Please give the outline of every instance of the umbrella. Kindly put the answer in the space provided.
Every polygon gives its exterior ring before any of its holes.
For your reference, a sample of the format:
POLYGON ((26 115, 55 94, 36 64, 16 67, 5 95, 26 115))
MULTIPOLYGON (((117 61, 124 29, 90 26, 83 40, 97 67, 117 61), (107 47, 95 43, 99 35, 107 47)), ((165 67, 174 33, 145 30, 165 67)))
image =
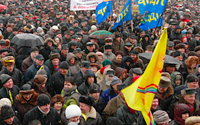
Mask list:
POLYGON ((42 37, 29 33, 25 33, 21 34, 18 34, 12 38, 11 43, 12 43, 18 46, 23 46, 32 47, 39 46, 44 44, 44 42, 42 38, 42 37))
POLYGON ((4 9, 8 9, 8 7, 4 5, 0 4, 0 11, 1 13, 4 9))
POLYGON ((110 38, 114 38, 114 36, 111 32, 104 30, 99 30, 97 31, 96 31, 90 34, 89 36, 93 38, 101 39, 110 38))
MULTIPOLYGON (((181 64, 182 62, 178 60, 171 56, 167 55, 165 55, 165 58, 164 63, 169 64, 181 64)), ((144 58, 150 60, 152 56, 153 53, 140 53, 139 56, 140 58, 144 58)))

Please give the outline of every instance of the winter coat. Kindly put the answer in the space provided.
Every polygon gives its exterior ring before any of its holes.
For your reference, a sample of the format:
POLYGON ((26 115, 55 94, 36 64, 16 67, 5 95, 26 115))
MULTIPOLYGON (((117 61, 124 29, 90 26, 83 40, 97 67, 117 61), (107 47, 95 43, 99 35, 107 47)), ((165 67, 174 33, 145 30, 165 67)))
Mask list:
POLYGON ((179 75, 181 76, 181 81, 180 85, 184 85, 184 80, 182 74, 179 72, 176 71, 172 73, 171 76, 171 83, 174 89, 176 86, 177 86, 175 82, 176 80, 176 76, 179 75))
POLYGON ((199 58, 196 56, 190 56, 185 60, 186 66, 187 64, 188 73, 190 74, 191 73, 195 73, 196 68, 195 70, 195 68, 191 68, 191 67, 194 62, 198 62, 196 63, 199 64, 199 58))
MULTIPOLYGON (((13 125, 21 125, 20 120, 15 116, 14 115, 14 120, 12 124, 13 125)), ((4 121, 0 119, 0 125, 8 125, 8 124, 4 122, 4 121)))
MULTIPOLYGON (((39 69, 43 67, 39 66, 37 66, 35 62, 33 62, 33 63, 26 71, 24 77, 26 81, 27 82, 32 79, 33 79, 39 69)), ((47 79, 50 79, 51 75, 49 70, 47 66, 43 65, 41 66, 43 66, 45 71, 46 71, 47 75, 47 79)))
POLYGON ((40 121, 42 125, 61 125, 61 120, 60 116, 57 112, 57 110, 52 107, 50 107, 50 110, 48 114, 46 115, 41 112, 38 108, 40 107, 37 106, 35 107, 25 114, 23 122, 23 125, 28 125, 31 121, 35 120, 39 120, 40 121))
POLYGON ((32 57, 31 56, 27 57, 27 58, 23 60, 21 68, 23 74, 25 74, 26 70, 32 65, 34 61, 30 58, 32 57))
POLYGON ((105 107, 105 105, 104 101, 102 97, 101 98, 100 96, 98 100, 96 100, 92 97, 95 101, 95 104, 93 106, 97 112, 101 115, 101 114, 103 111, 105 107))
MULTIPOLYGON (((124 49, 124 41, 122 40, 119 42, 115 40, 114 40, 112 45, 112 49, 113 51, 112 52, 114 53, 118 51, 122 51, 123 53, 124 49)), ((104 52, 105 52, 105 51, 104 50, 104 52)))
POLYGON ((115 93, 113 89, 111 88, 108 89, 102 92, 101 96, 103 99, 105 103, 106 106, 107 104, 110 100, 118 95, 119 94, 115 93))
MULTIPOLYGON (((51 76, 50 83, 50 85, 49 85, 51 92, 50 92, 52 97, 56 94, 61 94, 61 92, 64 86, 65 76, 60 73, 60 71, 59 71, 55 73, 51 76)), ((68 71, 67 76, 71 76, 71 74, 69 70, 68 71)))
POLYGON ((122 82, 123 83, 127 78, 127 70, 123 68, 120 67, 116 67, 115 71, 115 75, 116 77, 117 75, 118 79, 119 77, 122 82), (125 78, 124 75, 124 74, 126 74, 125 78))
POLYGON ((184 62, 180 65, 179 66, 177 69, 177 71, 179 71, 183 76, 185 82, 187 75, 189 74, 188 71, 187 66, 184 62))
POLYGON ((130 112, 130 110, 128 108, 126 104, 125 104, 119 108, 116 113, 115 116, 116 117, 120 120, 126 125, 130 125, 137 124, 137 120, 139 113, 137 111, 134 113, 130 112))
POLYGON ((102 118, 106 121, 108 117, 110 117, 114 116, 114 115, 119 108, 126 103, 125 102, 121 97, 122 96, 118 95, 117 96, 111 99, 107 104, 105 108, 102 113, 102 118))
MULTIPOLYGON (((11 100, 10 98, 9 91, 8 89, 3 86, 0 90, 0 99, 3 98, 7 98, 11 100)), ((10 90, 12 95, 13 102, 15 98, 15 97, 19 92, 20 90, 18 86, 14 85, 13 86, 10 90)))
POLYGON ((74 76, 76 72, 80 70, 80 66, 78 65, 76 56, 72 53, 68 53, 67 56, 66 60, 69 65, 69 71, 70 71, 72 76, 74 76), (73 64, 69 63, 71 58, 75 58, 75 64, 73 64))
POLYGON ((121 67, 121 61, 116 60, 116 58, 114 58, 111 62, 111 66, 113 70, 114 68, 114 71, 117 67, 121 67))
MULTIPOLYGON (((16 85, 20 88, 24 83, 24 78, 22 73, 19 69, 15 68, 14 68, 12 72, 9 71, 4 67, 3 66, 1 72, 0 70, 0 75, 3 74, 7 74, 12 77, 12 78, 14 85, 16 85)), ((1 87, 3 86, 1 85, 0 85, 1 87)))
MULTIPOLYGON (((86 48, 85 47, 85 51, 84 49, 82 55, 83 60, 86 60, 87 55, 91 52, 86 48)), ((97 50, 93 49, 93 52, 96 53, 96 51, 97 50)))
POLYGON ((68 39, 65 37, 62 38, 63 44, 68 44, 71 40, 71 38, 68 39))
POLYGON ((103 122, 102 118, 101 117, 98 112, 97 113, 95 109, 92 105, 91 108, 89 115, 88 113, 88 116, 86 116, 87 118, 87 120, 85 120, 87 125, 104 125, 103 122))
MULTIPOLYGON (((62 125, 67 125, 71 122, 66 118, 65 113, 64 111, 61 115, 61 119, 62 125)), ((82 116, 79 118, 79 122, 78 125, 86 125, 86 123, 83 117, 82 116)))
POLYGON ((188 43, 189 49, 190 51, 194 51, 194 50, 197 45, 196 39, 195 39, 191 37, 192 38, 187 38, 189 39, 188 43))
POLYGON ((83 69, 81 69, 77 72, 76 73, 74 76, 74 81, 78 87, 85 81, 86 74, 81 70, 83 69))
POLYGON ((85 74, 86 74, 86 78, 84 83, 81 84, 78 88, 78 92, 82 95, 88 95, 89 93, 89 88, 90 86, 88 82, 87 81, 89 77, 93 76, 94 78, 94 83, 91 84, 97 84, 98 85, 96 82, 96 78, 94 72, 93 74, 92 70, 87 70, 85 74))
POLYGON ((41 48, 39 52, 39 53, 43 55, 44 59, 44 61, 48 60, 49 58, 50 52, 56 48, 52 47, 56 45, 56 44, 53 39, 49 38, 47 38, 44 42, 44 47, 41 48), (52 45, 50 48, 47 44, 48 40, 49 41, 52 41, 52 45))
POLYGON ((106 68, 103 73, 103 77, 101 81, 98 82, 98 83, 103 91, 107 90, 110 86, 111 85, 106 85, 106 75, 108 70, 110 70, 114 71, 114 70, 110 68, 106 68))
POLYGON ((113 52, 108 52, 104 51, 103 59, 106 60, 107 59, 111 61, 115 58, 116 58, 115 54, 111 53, 113 52))
MULTIPOLYGON (((54 68, 54 66, 49 58, 46 62, 45 60, 45 65, 49 68, 51 75, 52 75, 58 71, 54 68)), ((58 65, 58 69, 59 71, 59 67, 58 65)))
POLYGON ((62 95, 64 99, 64 103, 63 108, 65 109, 70 105, 72 104, 79 105, 79 99, 81 95, 77 90, 77 86, 76 85, 72 87, 73 88, 67 89, 63 88, 62 92, 61 93, 61 97, 62 95))
POLYGON ((23 93, 19 92, 19 93, 20 94, 16 95, 13 105, 14 109, 17 111, 17 115, 20 120, 22 121, 24 116, 26 113, 37 105, 37 99, 38 95, 34 90, 33 93, 32 97, 28 101, 23 98, 23 93))
POLYGON ((151 45, 152 45, 152 41, 149 35, 144 35, 141 42, 142 46, 142 48, 145 52, 146 49, 146 46, 151 45), (148 37, 148 41, 145 40, 145 37, 148 37))
POLYGON ((34 82, 32 84, 32 88, 34 89, 36 93, 40 95, 41 94, 46 94, 50 99, 51 97, 52 96, 48 93, 46 85, 43 87, 42 84, 38 84, 34 82))

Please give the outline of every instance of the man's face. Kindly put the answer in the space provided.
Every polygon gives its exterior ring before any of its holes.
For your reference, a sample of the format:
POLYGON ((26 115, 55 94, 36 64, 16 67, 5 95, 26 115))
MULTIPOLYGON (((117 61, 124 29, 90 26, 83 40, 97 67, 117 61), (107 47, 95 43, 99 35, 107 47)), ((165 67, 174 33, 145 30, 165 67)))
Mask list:
POLYGON ((5 45, 1 44, 0 46, 0 50, 6 47, 5 45))
POLYGON ((15 116, 11 117, 2 121, 6 122, 8 125, 12 125, 13 122, 15 117, 13 117, 15 116))
POLYGON ((123 83, 118 83, 114 85, 112 85, 113 90, 117 93, 121 92, 119 90, 118 92, 117 86, 123 83))
POLYGON ((40 66, 43 65, 44 61, 43 59, 41 60, 39 60, 35 59, 36 65, 40 66))
POLYGON ((189 82, 188 84, 187 82, 187 87, 190 88, 197 89, 199 86, 198 82, 189 82))
POLYGON ((60 59, 56 58, 51 61, 54 66, 58 66, 59 64, 59 60, 60 59))
POLYGON ((4 87, 8 89, 11 89, 13 86, 13 81, 14 80, 10 79, 4 84, 3 85, 4 87))
POLYGON ((191 33, 187 33, 186 36, 187 38, 191 38, 192 34, 191 33))
POLYGON ((68 69, 62 69, 61 67, 60 72, 62 75, 66 75, 68 73, 68 69))
POLYGON ((165 88, 161 88, 159 85, 158 87, 158 91, 161 93, 163 93, 167 91, 168 87, 165 88))
POLYGON ((136 59, 137 55, 131 54, 130 56, 133 60, 136 59))
POLYGON ((65 56, 66 55, 68 54, 68 49, 63 49, 62 52, 65 56))
POLYGON ((39 51, 34 51, 32 52, 31 53, 31 57, 35 59, 36 57, 39 53, 39 51))
POLYGON ((9 65, 4 67, 10 72, 12 72, 14 68, 14 65, 9 65))
POLYGON ((98 100, 100 96, 100 93, 98 92, 96 93, 89 94, 96 100, 98 100))
POLYGON ((40 107, 40 108, 42 111, 46 113, 49 112, 50 108, 50 104, 45 105, 41 106, 40 107))
POLYGON ((155 110, 155 108, 156 110, 159 104, 158 98, 156 98, 154 99, 153 100, 151 107, 151 108, 155 110))
POLYGON ((90 51, 88 52, 93 52, 94 47, 93 46, 93 45, 85 47, 90 51))
POLYGON ((188 103, 190 104, 194 104, 195 100, 195 94, 186 94, 188 95, 183 95, 184 100, 188 103))
POLYGON ((171 66, 167 66, 166 69, 170 74, 174 72, 175 71, 175 67, 171 66))
POLYGON ((6 52, 4 52, 0 54, 1 58, 5 57, 6 54, 8 54, 7 50, 6 52))
POLYGON ((75 55, 80 59, 82 57, 82 53, 76 53, 75 55))
POLYGON ((80 108, 82 113, 85 114, 90 112, 90 107, 92 107, 84 103, 80 103, 80 108))
POLYGON ((87 80, 88 84, 92 85, 90 84, 94 83, 95 78, 92 76, 90 76, 90 78, 89 76, 87 80))
POLYGON ((65 34, 65 36, 68 40, 70 38, 70 34, 65 34))
POLYGON ((12 31, 12 28, 11 27, 7 27, 7 31, 10 32, 12 31))

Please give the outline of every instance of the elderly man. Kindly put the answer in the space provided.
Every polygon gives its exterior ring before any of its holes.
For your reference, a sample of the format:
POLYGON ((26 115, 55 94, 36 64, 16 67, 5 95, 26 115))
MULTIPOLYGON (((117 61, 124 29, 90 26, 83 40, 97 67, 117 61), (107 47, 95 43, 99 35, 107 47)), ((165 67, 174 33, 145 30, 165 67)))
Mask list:
POLYGON ((101 117, 98 112, 97 113, 94 107, 93 108, 94 102, 94 101, 92 97, 88 96, 81 96, 79 99, 80 104, 80 108, 83 116, 85 120, 87 125, 103 125, 103 122, 101 117))
POLYGON ((37 99, 38 105, 39 106, 37 106, 29 111, 29 112, 26 113, 24 117, 23 122, 24 125, 28 125, 31 121, 35 120, 39 120, 40 121, 42 125, 61 125, 60 117, 58 113, 57 114, 57 110, 52 107, 50 107, 50 102, 51 102, 49 97, 45 94, 40 94, 42 95, 39 95, 37 99))

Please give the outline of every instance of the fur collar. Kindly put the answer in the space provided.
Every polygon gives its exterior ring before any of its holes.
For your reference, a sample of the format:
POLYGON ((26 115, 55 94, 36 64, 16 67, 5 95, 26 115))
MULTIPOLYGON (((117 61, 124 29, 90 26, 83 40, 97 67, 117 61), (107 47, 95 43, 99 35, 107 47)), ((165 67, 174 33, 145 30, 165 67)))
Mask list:
POLYGON ((169 86, 166 92, 164 93, 159 93, 157 90, 157 94, 159 98, 159 99, 163 100, 167 97, 174 94, 174 91, 172 87, 173 86, 169 86))
POLYGON ((89 113, 85 114, 87 118, 92 118, 96 119, 96 111, 92 105, 91 108, 91 109, 89 113))
POLYGON ((39 95, 34 91, 32 96, 30 100, 28 101, 27 101, 23 98, 21 93, 16 96, 16 98, 19 102, 23 104, 24 103, 28 103, 32 105, 37 105, 37 98, 39 95))

